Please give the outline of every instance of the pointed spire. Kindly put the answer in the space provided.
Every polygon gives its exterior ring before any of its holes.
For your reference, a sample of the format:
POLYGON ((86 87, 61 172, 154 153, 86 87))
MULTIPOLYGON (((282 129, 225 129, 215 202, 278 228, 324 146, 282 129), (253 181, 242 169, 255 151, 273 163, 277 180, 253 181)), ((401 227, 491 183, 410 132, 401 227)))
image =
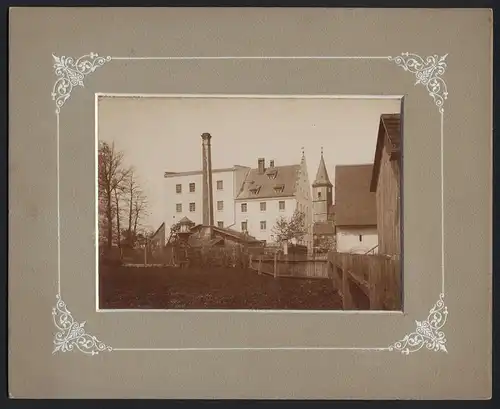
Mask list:
POLYGON ((319 165, 316 177, 313 183, 313 187, 320 186, 333 186, 329 179, 328 173, 326 167, 323 155, 323 147, 321 147, 321 156, 319 165))

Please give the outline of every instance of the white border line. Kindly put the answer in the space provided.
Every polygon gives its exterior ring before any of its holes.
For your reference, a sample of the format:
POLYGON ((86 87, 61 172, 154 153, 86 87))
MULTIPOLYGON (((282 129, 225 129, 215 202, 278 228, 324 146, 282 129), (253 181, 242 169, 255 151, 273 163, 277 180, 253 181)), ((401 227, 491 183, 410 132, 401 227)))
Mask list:
POLYGON ((366 348, 362 347, 232 347, 202 348, 192 347, 190 348, 113 348, 113 351, 189 351, 191 352, 196 351, 280 351, 293 350, 314 351, 337 350, 346 350, 357 351, 361 350, 368 351, 390 351, 390 347, 383 347, 379 348, 371 347, 366 348))
POLYGON ((190 98, 208 98, 212 99, 221 98, 237 98, 264 99, 346 99, 350 100, 354 99, 359 100, 375 100, 396 99, 400 99, 404 98, 404 95, 377 95, 337 94, 333 95, 329 94, 311 94, 307 95, 301 94, 223 94, 211 93, 199 94, 191 93, 177 94, 135 93, 107 93, 99 92, 94 94, 96 95, 96 102, 98 97, 105 98, 190 98))
POLYGON ((370 60, 377 59, 386 60, 390 59, 390 56, 193 56, 189 57, 111 57, 111 60, 157 60, 162 61, 166 60, 171 61, 180 60, 347 60, 351 59, 362 60, 370 60))
MULTIPOLYGON (((307 95, 295 94, 291 95, 277 94, 158 94, 136 93, 105 93, 99 92, 95 94, 95 150, 96 172, 95 184, 96 190, 96 199, 95 216, 97 221, 99 217, 98 210, 98 183, 97 175, 98 169, 98 143, 99 139, 98 132, 99 111, 98 104, 100 98, 109 98, 130 99, 138 98, 189 99, 198 99, 200 98, 211 99, 223 98, 228 99, 326 99, 349 100, 400 100, 401 105, 404 95, 307 95)), ((237 313, 294 314, 352 314, 359 315, 363 314, 400 315, 405 315, 404 311, 368 310, 304 310, 272 309, 142 309, 138 308, 134 309, 101 309, 99 306, 99 273, 98 250, 99 244, 98 229, 98 225, 96 225, 95 241, 97 250, 96 267, 96 287, 95 291, 96 303, 96 312, 101 313, 120 313, 125 312, 142 313, 159 312, 172 314, 181 313, 237 313)))
POLYGON ((441 293, 444 294, 445 292, 445 257, 444 246, 445 248, 444 240, 445 242, 444 235, 444 177, 444 147, 443 149, 444 141, 444 113, 442 110, 440 113, 440 141, 441 153, 440 162, 441 196, 441 268, 442 276, 441 289, 441 293))
POLYGON ((57 155, 56 162, 57 184, 57 191, 56 195, 57 199, 57 266, 58 280, 57 284, 58 290, 58 294, 61 294, 61 234, 60 201, 60 121, 59 112, 56 112, 57 128, 57 136, 56 147, 57 155))

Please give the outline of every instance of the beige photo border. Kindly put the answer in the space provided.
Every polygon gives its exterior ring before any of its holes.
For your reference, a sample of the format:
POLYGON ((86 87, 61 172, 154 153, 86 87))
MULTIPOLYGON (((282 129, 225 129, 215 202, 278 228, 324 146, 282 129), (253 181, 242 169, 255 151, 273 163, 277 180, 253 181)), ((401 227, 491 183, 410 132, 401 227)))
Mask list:
POLYGON ((57 171, 57 285, 56 304, 52 311, 53 319, 56 328, 53 353, 76 350, 89 355, 95 355, 103 351, 186 351, 273 350, 332 350, 395 351, 408 355, 423 348, 438 352, 448 352, 446 346, 447 341, 443 328, 446 323, 448 309, 444 302, 445 294, 444 233, 444 182, 443 161, 444 151, 443 147, 444 133, 443 125, 444 119, 444 105, 449 93, 443 77, 447 67, 446 58, 448 54, 442 55, 421 56, 406 52, 396 56, 297 56, 293 57, 271 56, 246 56, 233 57, 229 56, 199 57, 120 57, 110 56, 102 57, 93 52, 77 58, 53 55, 55 74, 57 78, 53 87, 52 98, 55 102, 57 161, 56 165, 57 171), (403 69, 413 75, 416 85, 424 86, 440 114, 440 182, 441 190, 440 205, 441 269, 437 276, 441 283, 441 291, 437 301, 428 312, 427 317, 423 321, 415 320, 416 329, 399 340, 386 346, 370 347, 271 347, 267 348, 237 347, 211 348, 113 348, 86 331, 84 322, 77 321, 67 307, 61 293, 61 236, 60 213, 60 117, 64 105, 71 96, 74 88, 84 87, 84 79, 98 68, 115 60, 159 60, 167 62, 171 60, 277 60, 354 60, 385 60, 392 65, 403 69))

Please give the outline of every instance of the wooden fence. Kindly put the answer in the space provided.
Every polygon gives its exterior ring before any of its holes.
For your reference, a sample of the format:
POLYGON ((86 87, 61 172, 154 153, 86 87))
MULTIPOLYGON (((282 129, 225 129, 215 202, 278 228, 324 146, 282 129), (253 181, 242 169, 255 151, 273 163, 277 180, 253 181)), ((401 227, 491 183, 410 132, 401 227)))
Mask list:
POLYGON ((329 256, 330 274, 334 286, 342 296, 345 310, 361 309, 378 310, 401 310, 402 305, 401 286, 401 262, 399 257, 393 258, 384 255, 354 254, 331 252, 329 256))
POLYGON ((328 262, 326 259, 322 260, 308 259, 300 256, 296 257, 290 256, 285 256, 277 252, 274 256, 266 256, 262 255, 250 258, 250 268, 256 271, 260 274, 266 274, 276 277, 287 278, 308 278, 312 279, 316 278, 329 279, 328 262))

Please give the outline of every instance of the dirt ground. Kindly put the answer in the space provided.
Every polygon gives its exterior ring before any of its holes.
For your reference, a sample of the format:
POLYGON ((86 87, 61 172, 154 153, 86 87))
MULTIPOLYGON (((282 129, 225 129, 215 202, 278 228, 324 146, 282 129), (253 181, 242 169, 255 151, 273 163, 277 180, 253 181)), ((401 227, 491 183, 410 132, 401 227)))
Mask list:
POLYGON ((334 290, 329 279, 311 279, 275 278, 265 275, 258 275, 256 271, 227 268, 213 268, 209 270, 193 269, 180 269, 169 267, 120 267, 116 268, 100 267, 100 309, 273 309, 336 310, 341 308, 341 298, 334 290))

